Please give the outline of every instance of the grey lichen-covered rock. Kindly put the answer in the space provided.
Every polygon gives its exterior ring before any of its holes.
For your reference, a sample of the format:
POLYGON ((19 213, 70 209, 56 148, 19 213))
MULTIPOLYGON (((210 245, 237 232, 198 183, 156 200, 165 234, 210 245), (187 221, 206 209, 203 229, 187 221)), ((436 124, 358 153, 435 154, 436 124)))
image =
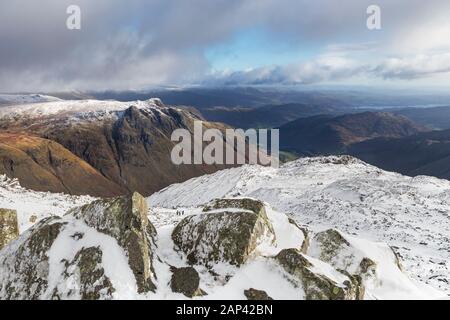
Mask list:
MULTIPOLYGON (((78 252, 71 262, 65 261, 65 270, 64 275, 66 279, 73 277, 79 277, 80 283, 81 285, 80 292, 70 292, 66 293, 69 297, 76 294, 80 294, 80 299, 85 300, 95 300, 112 298, 112 295, 115 290, 109 278, 105 275, 105 271, 101 265, 103 253, 99 247, 91 247, 87 248, 84 248, 78 252)), ((60 299, 61 297, 56 289, 55 290, 53 296, 54 299, 60 299)))
POLYGON ((148 210, 145 198, 135 192, 132 196, 126 196, 113 199, 100 200, 96 201, 77 209, 72 210, 67 214, 73 214, 76 218, 83 219, 86 224, 91 227, 116 239, 118 243, 125 251, 127 255, 129 264, 133 272, 136 279, 139 293, 151 291, 155 291, 156 287, 152 280, 155 276, 152 262, 154 257, 153 254, 153 249, 156 245, 154 239, 156 235, 156 230, 147 218, 148 210))
POLYGON ((354 300, 358 298, 358 286, 343 274, 333 270, 332 275, 319 272, 320 268, 315 265, 297 249, 284 249, 275 258, 285 271, 289 274, 298 282, 300 287, 303 288, 306 300, 354 300))
POLYGON ((246 210, 251 211, 258 214, 260 213, 265 214, 265 210, 264 203, 258 200, 247 198, 235 198, 237 199, 229 198, 229 199, 226 198, 222 199, 215 199, 209 204, 204 207, 203 211, 206 212, 214 210, 223 209, 230 209, 230 208, 246 210))
POLYGON ((64 225, 60 218, 55 217, 42 220, 18 239, 13 246, 7 246, 0 257, 0 265, 2 269, 0 273, 0 297, 3 299, 40 299, 47 290, 49 271, 49 261, 48 252, 64 225))
POLYGON ((212 213, 206 212, 202 214, 186 217, 176 226, 172 234, 172 238, 177 249, 185 253, 190 264, 201 264, 209 266, 221 261, 229 263, 233 265, 239 266, 246 262, 254 252, 258 245, 264 241, 275 242, 275 235, 271 224, 264 209, 264 205, 259 201, 248 199, 223 199, 217 201, 207 208, 207 210, 216 210, 212 213))
POLYGON ((4 209, 0 209, 0 250, 5 246, 11 241, 18 237, 19 233, 18 227, 17 212, 14 210, 4 209))
POLYGON ((172 291, 177 293, 181 293, 190 298, 198 296, 202 296, 206 294, 200 287, 200 278, 198 272, 194 268, 190 267, 178 268, 172 267, 171 270, 172 272, 171 283, 170 283, 172 291))
POLYGON ((269 300, 273 300, 265 291, 259 290, 252 288, 249 289, 244 291, 244 294, 248 300, 262 301, 269 300))

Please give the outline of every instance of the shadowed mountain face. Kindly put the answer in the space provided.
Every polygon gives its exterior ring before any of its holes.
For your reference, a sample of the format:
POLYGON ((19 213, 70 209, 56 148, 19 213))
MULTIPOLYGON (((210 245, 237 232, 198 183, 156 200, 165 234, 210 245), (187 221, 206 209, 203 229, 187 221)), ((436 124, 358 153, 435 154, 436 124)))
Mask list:
POLYGON ((412 176, 423 175, 435 176, 441 178, 450 179, 450 130, 440 131, 427 132, 403 138, 382 138, 370 140, 352 145, 349 149, 349 153, 367 162, 383 169, 398 172, 412 176))
POLYGON ((325 115, 299 119, 284 125, 280 127, 280 146, 281 150, 292 152, 302 156, 327 155, 346 153, 348 147, 355 143, 379 137, 403 137, 427 130, 426 128, 413 122, 405 117, 383 112, 363 112, 365 113, 351 114, 336 117, 325 115))
MULTIPOLYGON (((0 126, 3 132, 20 133, 23 140, 33 141, 33 151, 24 151, 13 143, 6 143, 8 139, 4 138, 5 144, 1 145, 3 163, 0 172, 19 179, 24 186, 38 190, 46 190, 89 194, 97 196, 112 196, 137 191, 145 195, 149 195, 171 184, 184 181, 197 176, 213 172, 226 167, 213 165, 174 165, 171 160, 171 150, 176 143, 171 141, 172 132, 176 129, 183 128, 192 132, 194 120, 202 120, 192 113, 184 110, 161 106, 141 107, 132 106, 111 112, 82 114, 66 110, 53 114, 36 113, 31 115, 24 114, 4 117, 0 120, 0 126), (28 165, 32 168, 28 174, 25 169, 28 165), (12 158, 14 165, 9 165, 12 158)), ((226 129, 222 124, 204 122, 204 128, 226 129)))

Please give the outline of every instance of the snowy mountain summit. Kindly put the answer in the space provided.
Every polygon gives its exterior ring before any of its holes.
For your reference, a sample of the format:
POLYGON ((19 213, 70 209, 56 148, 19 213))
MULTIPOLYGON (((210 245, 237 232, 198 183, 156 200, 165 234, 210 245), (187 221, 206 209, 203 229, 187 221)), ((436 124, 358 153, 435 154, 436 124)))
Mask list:
POLYGON ((258 166, 245 166, 222 171, 190 180, 184 183, 173 185, 151 196, 148 201, 152 207, 195 207, 207 203, 215 198, 230 197, 250 197, 267 202, 276 210, 286 214, 300 224, 306 225, 317 232, 329 228, 336 228, 346 233, 374 241, 386 243, 395 249, 396 253, 400 256, 407 273, 416 279, 450 293, 450 182, 431 177, 419 176, 414 178, 384 171, 352 157, 345 156, 333 157, 304 158, 286 164, 277 169, 258 166))
POLYGON ((44 206, 51 194, 40 193, 37 197, 9 182, 1 187, 7 189, 8 198, 20 197, 24 200, 6 205, 6 198, 0 198, 0 208, 7 208, 4 213, 0 209, 0 222, 10 227, 1 230, 14 230, 14 213, 20 222, 29 217, 29 208, 22 201, 33 202, 36 209, 45 208, 32 223, 21 224, 20 235, 10 232, 2 237, 9 242, 0 251, 0 299, 299 299, 430 299, 446 297, 448 273, 448 241, 449 233, 446 224, 450 198, 450 182, 427 177, 411 178, 383 171, 350 157, 303 158, 277 169, 257 166, 247 166, 222 171, 171 186, 145 199, 138 194, 109 199, 80 198, 76 200, 61 196, 53 197, 67 203, 65 213, 58 207, 44 206))
POLYGON ((355 238, 333 229, 314 234, 261 201, 248 198, 216 199, 196 212, 191 212, 174 226, 157 229, 149 220, 146 200, 136 193, 131 196, 96 201, 68 211, 65 215, 49 217, 40 221, 0 251, 0 299, 178 299, 185 298, 208 299, 325 299, 342 300, 408 298, 440 298, 443 294, 411 279, 404 273, 397 255, 389 246, 355 238))

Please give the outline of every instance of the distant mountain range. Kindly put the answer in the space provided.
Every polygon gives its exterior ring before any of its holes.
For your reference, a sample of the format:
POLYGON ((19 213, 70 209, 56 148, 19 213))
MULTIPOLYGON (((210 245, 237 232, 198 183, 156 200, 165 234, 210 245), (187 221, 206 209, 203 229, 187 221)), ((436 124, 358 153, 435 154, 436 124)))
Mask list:
POLYGON ((331 106, 327 106, 320 104, 294 103, 289 104, 275 105, 269 105, 257 108, 231 108, 219 107, 203 109, 201 112, 206 119, 213 121, 222 122, 234 127, 246 129, 251 128, 273 128, 295 120, 299 118, 303 118, 317 115, 328 114, 339 114, 344 113, 347 109, 331 106))
POLYGON ((351 155, 380 168, 412 176, 423 175, 434 176, 439 178, 450 179, 450 130, 432 131, 421 124, 437 124, 439 111, 443 109, 442 124, 446 122, 445 114, 450 108, 431 108, 429 109, 419 109, 403 110, 399 112, 407 114, 412 118, 429 115, 415 122, 403 115, 385 112, 368 112, 338 116, 324 115, 298 119, 280 127, 280 146, 281 150, 300 156, 340 155, 345 154, 351 155))
POLYGON ((404 137, 427 130, 426 128, 415 123, 406 117, 384 112, 363 112, 365 113, 350 114, 339 116, 322 115, 305 118, 301 118, 286 124, 280 127, 280 148, 285 151, 293 152, 300 156, 329 155, 346 153, 350 145, 363 141, 379 137, 404 137))
POLYGON ((77 91, 67 92, 47 92, 46 94, 66 100, 81 99, 115 100, 122 101, 146 100, 153 97, 159 97, 168 105, 185 105, 194 106, 199 109, 212 108, 217 106, 231 108, 257 108, 269 105, 277 105, 295 103, 329 106, 341 108, 345 107, 363 109, 398 108, 417 106, 439 106, 450 105, 450 94, 443 92, 424 93, 413 91, 407 91, 386 89, 337 87, 312 87, 296 88, 267 86, 239 87, 227 86, 217 87, 201 86, 197 87, 158 87, 146 90, 134 91, 91 91, 81 92, 77 91))
POLYGON ((435 176, 441 178, 450 179, 450 130, 419 133, 408 137, 398 138, 382 138, 374 139, 355 144, 348 149, 348 153, 383 169, 397 172, 412 176, 423 175, 435 176))

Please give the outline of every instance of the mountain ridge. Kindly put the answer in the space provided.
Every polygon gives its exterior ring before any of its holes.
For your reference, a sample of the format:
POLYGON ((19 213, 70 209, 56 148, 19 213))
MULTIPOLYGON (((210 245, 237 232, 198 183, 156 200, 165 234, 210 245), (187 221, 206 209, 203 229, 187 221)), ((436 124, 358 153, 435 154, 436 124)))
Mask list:
MULTIPOLYGON (((158 98, 145 101, 128 102, 84 100, 80 101, 61 101, 0 108, 0 131, 10 134, 19 134, 39 137, 46 140, 54 141, 79 158, 78 164, 87 163, 116 187, 111 189, 109 194, 86 189, 92 195, 112 196, 136 191, 148 195, 170 184, 215 171, 226 167, 226 165, 174 165, 171 160, 171 150, 176 143, 170 140, 174 129, 185 129, 193 133, 194 121, 203 121, 205 127, 218 129, 223 132, 226 127, 218 123, 207 122, 198 115, 187 110, 164 105, 158 98)), ((10 170, 4 170, 0 173, 6 173, 12 178, 18 177, 10 170)), ((39 186, 39 191, 45 186, 39 186)), ((61 188, 53 191, 62 191, 61 188)))

